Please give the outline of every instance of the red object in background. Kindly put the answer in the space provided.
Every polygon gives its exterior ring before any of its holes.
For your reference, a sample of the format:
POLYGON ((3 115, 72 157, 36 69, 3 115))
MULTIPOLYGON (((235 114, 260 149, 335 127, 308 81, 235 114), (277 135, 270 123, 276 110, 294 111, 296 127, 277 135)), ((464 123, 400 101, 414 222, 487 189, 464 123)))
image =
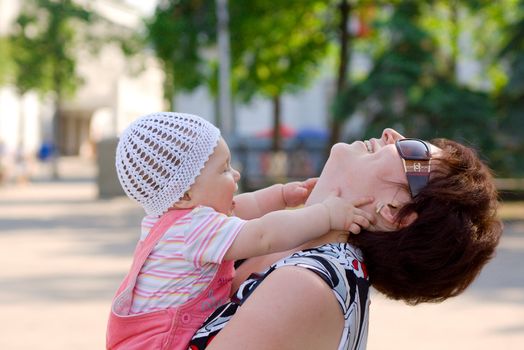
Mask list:
POLYGON ((373 23, 375 15, 375 7, 371 5, 367 5, 362 7, 357 10, 357 25, 355 36, 359 38, 363 38, 368 37, 372 34, 373 28, 373 23))
MULTIPOLYGON (((286 125, 281 125, 279 129, 280 136, 284 138, 291 138, 295 136, 296 135, 296 131, 292 128, 286 125)), ((255 133, 255 137, 262 138, 271 138, 273 135, 273 128, 268 129, 264 130, 255 133)))

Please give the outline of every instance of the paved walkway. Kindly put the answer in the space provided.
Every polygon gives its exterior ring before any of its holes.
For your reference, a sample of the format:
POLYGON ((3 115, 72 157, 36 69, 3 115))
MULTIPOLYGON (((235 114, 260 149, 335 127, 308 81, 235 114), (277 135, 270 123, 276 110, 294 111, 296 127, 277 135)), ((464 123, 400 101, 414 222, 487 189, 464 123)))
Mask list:
MULTIPOLYGON (((111 298, 129 264, 137 233, 136 228, 141 218, 141 211, 125 197, 98 201, 95 183, 89 179, 94 172, 90 165, 73 162, 63 169, 65 181, 57 182, 41 180, 24 186, 12 186, 0 188, 0 266, 4 266, 0 273, 0 349, 83 350, 103 349, 107 316, 111 298)), ((373 296, 368 349, 476 349, 522 349, 524 342, 524 221, 508 223, 497 258, 489 264, 472 288, 463 295, 442 304, 413 307, 386 300, 378 295, 373 296)))

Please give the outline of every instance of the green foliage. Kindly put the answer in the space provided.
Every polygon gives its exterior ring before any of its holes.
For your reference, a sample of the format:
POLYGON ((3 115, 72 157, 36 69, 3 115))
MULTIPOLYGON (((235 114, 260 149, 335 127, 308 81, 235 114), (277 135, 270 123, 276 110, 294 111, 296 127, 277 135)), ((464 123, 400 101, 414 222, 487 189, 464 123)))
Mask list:
POLYGON ((10 45, 9 40, 5 37, 0 37, 0 86, 8 83, 12 78, 14 69, 10 51, 10 45))
POLYGON ((163 65, 166 76, 165 85, 165 98, 170 104, 175 92, 186 91, 191 91, 200 85, 204 84, 207 78, 207 73, 204 56, 204 49, 216 40, 215 29, 216 25, 214 0, 177 0, 173 1, 162 1, 158 6, 153 17, 146 22, 148 42, 151 42, 157 56, 163 65))
POLYGON ((230 1, 230 25, 233 87, 234 95, 244 101, 248 101, 258 94, 271 99, 273 106, 273 131, 272 150, 280 150, 281 140, 279 133, 281 116, 281 95, 285 93, 294 93, 308 84, 317 72, 317 66, 326 55, 328 46, 328 37, 324 31, 322 19, 327 7, 321 1, 309 0, 294 0, 270 2, 263 0, 253 0, 248 2, 238 1, 230 1))
MULTIPOLYGON (((247 101, 257 94, 268 96, 276 96, 285 91, 294 91, 309 81, 315 72, 315 66, 326 53, 327 39, 322 29, 323 22, 320 17, 325 8, 322 1, 300 1, 272 2, 259 0, 255 1, 229 1, 233 82, 237 96, 247 101)), ((147 22, 148 37, 163 65, 168 78, 166 82, 166 98, 170 99, 175 91, 190 91, 206 82, 215 90, 216 84, 216 57, 209 54, 216 45, 216 21, 214 0, 178 0, 161 2, 151 20, 147 22)))
POLYGON ((81 82, 76 73, 76 59, 75 55, 77 26, 79 22, 89 22, 91 13, 69 0, 54 1, 48 0, 33 0, 24 3, 22 10, 16 21, 15 31, 11 37, 12 56, 17 67, 15 83, 22 93, 32 89, 42 92, 54 92, 59 96, 71 96, 81 82))
POLYGON ((479 74, 469 81, 468 84, 485 88, 488 83, 490 91, 497 93, 507 82, 502 63, 498 58, 498 50, 506 35, 504 28, 506 24, 514 21, 516 12, 517 0, 492 1, 488 0, 467 0, 459 1, 433 0, 421 6, 422 12, 420 24, 436 41, 439 49, 436 53, 436 65, 442 75, 449 74, 451 79, 458 74, 456 67, 460 61, 469 60, 479 66, 479 74))
POLYGON ((524 1, 520 1, 518 14, 519 18, 513 23, 510 23, 507 27, 509 35, 508 40, 500 52, 500 56, 506 60, 509 67, 509 80, 507 84, 501 92, 499 99, 500 108, 502 116, 500 126, 502 133, 500 136, 500 142, 503 148, 513 156, 505 158, 506 171, 512 170, 516 171, 519 176, 524 176, 524 111, 524 1))
POLYGON ((248 102, 256 93, 269 97, 279 96, 285 92, 294 92, 306 85, 317 72, 316 67, 327 52, 328 39, 323 27, 322 15, 326 12, 326 7, 322 2, 309 0, 301 1, 270 2, 262 0, 248 1, 230 1, 230 25, 233 77, 237 96, 248 102))
MULTIPOLYGON (((261 95, 272 99, 274 106, 274 127, 278 131, 279 115, 279 97, 285 92, 295 92, 309 82, 316 72, 316 66, 327 53, 328 38, 323 31, 322 15, 326 9, 324 2, 316 0, 296 0, 281 2, 271 2, 262 0, 229 1, 229 24, 231 55, 232 84, 234 96, 246 102, 256 95, 261 95)), ((218 56, 209 54, 216 52, 217 38, 215 0, 167 0, 160 3, 153 17, 147 24, 148 37, 163 65, 166 78, 164 91, 166 100, 170 102, 177 92, 191 90, 206 83, 212 93, 216 94, 218 83, 218 56)), ((273 144, 279 144, 277 134, 273 144)))
MULTIPOLYGON (((477 147, 504 176, 511 175, 510 171, 524 167, 524 162, 514 154, 524 154, 522 140, 524 97, 524 39, 523 0, 492 1, 488 0, 431 1, 398 0, 392 1, 348 0, 353 16, 362 16, 361 11, 370 11, 373 30, 358 41, 354 35, 349 40, 349 52, 358 50, 372 57, 371 71, 349 72, 347 88, 338 95, 333 110, 335 118, 342 120, 358 112, 366 117, 366 134, 375 136, 385 127, 395 127, 409 135, 423 138, 446 137, 457 139, 477 147), (478 74, 466 82, 460 80, 461 65, 469 61, 478 65, 478 74), (506 47, 501 51, 502 42, 506 47)), ((230 1, 229 6, 233 90, 237 98, 247 102, 256 95, 268 97, 277 103, 281 94, 301 90, 314 76, 326 56, 332 63, 340 43, 338 39, 339 7, 344 0, 230 1)), ((189 91, 205 83, 214 93, 217 87, 216 28, 214 0, 165 0, 160 3, 153 19, 148 22, 149 39, 164 66, 167 77, 166 98, 171 99, 175 91, 189 91)))
POLYGON ((395 127, 409 136, 427 139, 442 137, 457 139, 481 149, 486 153, 491 152, 495 146, 492 130, 496 126, 495 107, 489 95, 457 83, 454 76, 440 66, 437 58, 441 56, 437 42, 431 34, 420 24, 422 3, 405 0, 397 6, 390 19, 386 22, 379 24, 380 29, 388 33, 389 45, 375 58, 373 68, 364 80, 347 89, 338 99, 334 108, 337 117, 343 118, 358 110, 366 114, 368 125, 365 136, 376 136, 384 127, 395 127))
POLYGON ((345 119, 359 109, 363 109, 371 125, 372 133, 386 124, 391 125, 404 120, 409 111, 422 95, 421 89, 430 84, 433 74, 433 58, 434 44, 430 36, 413 22, 420 15, 419 7, 416 3, 408 1, 401 4, 386 22, 377 23, 377 28, 387 34, 389 44, 378 55, 374 61, 374 66, 365 79, 357 84, 351 85, 338 97, 334 107, 335 118, 345 119))
MULTIPOLYGON (((462 86, 446 78, 440 78, 434 85, 423 91, 423 95, 413 109, 423 115, 419 123, 420 137, 427 139, 438 137, 445 137, 464 142, 487 152, 492 150, 494 146, 494 140, 492 132, 496 127, 496 117, 495 106, 489 95, 484 92, 472 90, 468 87, 462 86)), ((408 128, 408 136, 417 133, 412 123, 408 128)))

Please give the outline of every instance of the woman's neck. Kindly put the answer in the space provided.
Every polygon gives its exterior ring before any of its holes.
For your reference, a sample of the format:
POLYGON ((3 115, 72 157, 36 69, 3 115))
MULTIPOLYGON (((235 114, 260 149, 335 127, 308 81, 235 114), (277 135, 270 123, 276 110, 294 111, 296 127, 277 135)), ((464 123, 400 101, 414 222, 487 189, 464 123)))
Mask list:
POLYGON ((350 232, 333 230, 324 235, 313 240, 307 242, 294 250, 296 251, 311 248, 325 244, 332 243, 345 243, 348 241, 349 233, 350 232))
MULTIPOLYGON (((335 162, 331 162, 328 160, 319 179, 312 192, 306 201, 305 206, 321 203, 324 200, 334 192, 347 187, 343 180, 339 175, 342 171, 341 167, 343 163, 339 161, 335 162)), ((332 230, 321 236, 300 246, 296 251, 314 247, 329 243, 334 243, 338 242, 342 243, 348 241, 349 232, 332 230)))

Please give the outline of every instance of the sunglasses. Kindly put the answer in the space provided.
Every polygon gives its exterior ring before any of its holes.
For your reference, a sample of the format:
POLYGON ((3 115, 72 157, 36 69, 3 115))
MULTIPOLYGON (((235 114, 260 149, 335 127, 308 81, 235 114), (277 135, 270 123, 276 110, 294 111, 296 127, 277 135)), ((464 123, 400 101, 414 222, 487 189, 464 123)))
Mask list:
POLYGON ((424 140, 409 138, 404 139, 400 139, 395 142, 396 147, 399 154, 402 159, 410 191, 412 197, 414 197, 428 184, 430 175, 431 165, 431 154, 430 147, 424 140))

